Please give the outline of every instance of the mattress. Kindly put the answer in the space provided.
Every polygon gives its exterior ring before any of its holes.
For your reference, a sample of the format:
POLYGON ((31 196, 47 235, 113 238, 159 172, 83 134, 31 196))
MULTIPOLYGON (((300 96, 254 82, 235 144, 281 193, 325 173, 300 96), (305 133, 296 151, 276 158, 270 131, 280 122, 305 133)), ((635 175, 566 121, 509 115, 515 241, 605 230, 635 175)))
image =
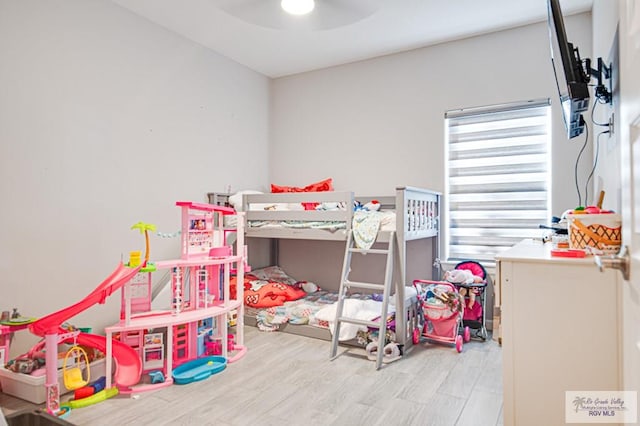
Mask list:
MULTIPOLYGON (((286 302, 282 305, 263 309, 254 308, 245 306, 245 323, 257 327, 263 331, 282 331, 327 340, 331 340, 336 303, 338 299, 338 294, 334 292, 318 291, 298 300, 286 302)), ((381 295, 357 293, 345 300, 344 315, 365 320, 374 320, 380 316, 381 308, 381 295)), ((341 328, 339 341, 348 341, 360 338, 365 339, 370 330, 365 327, 351 324, 344 324, 341 328)), ((417 305, 416 291, 412 287, 406 287, 405 306, 407 310, 414 310, 417 305)), ((390 321, 395 318, 395 298, 391 298, 388 310, 388 317, 390 321)))

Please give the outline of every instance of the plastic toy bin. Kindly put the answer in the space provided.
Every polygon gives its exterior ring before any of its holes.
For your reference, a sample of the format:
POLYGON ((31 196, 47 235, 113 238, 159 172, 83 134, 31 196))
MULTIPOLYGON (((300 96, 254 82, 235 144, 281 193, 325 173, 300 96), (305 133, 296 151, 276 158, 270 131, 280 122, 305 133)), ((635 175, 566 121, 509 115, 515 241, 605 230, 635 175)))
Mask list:
MULTIPOLYGON (((0 383, 2 392, 36 404, 41 404, 46 402, 46 390, 45 386, 46 376, 35 376, 27 374, 15 373, 0 366, 0 383)), ((91 368, 90 372, 92 381, 106 374, 105 358, 94 361, 90 364, 91 368)), ((70 392, 64 385, 62 374, 64 373, 60 369, 58 372, 58 381, 61 395, 70 392)))

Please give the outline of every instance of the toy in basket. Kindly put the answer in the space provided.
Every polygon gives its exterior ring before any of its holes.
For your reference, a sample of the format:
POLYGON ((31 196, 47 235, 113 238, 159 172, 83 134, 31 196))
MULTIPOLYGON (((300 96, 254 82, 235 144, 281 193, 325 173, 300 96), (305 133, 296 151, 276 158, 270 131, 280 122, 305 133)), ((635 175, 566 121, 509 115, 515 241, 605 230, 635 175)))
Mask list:
POLYGON ((454 344, 457 351, 462 352, 463 341, 470 341, 470 330, 465 326, 464 337, 457 333, 463 317, 464 300, 454 285, 446 281, 414 280, 413 284, 416 289, 421 308, 422 323, 415 328, 413 334, 413 344, 419 344, 421 336, 433 341, 454 344))
POLYGON ((584 249, 588 247, 596 248, 608 254, 615 254, 620 250, 621 244, 621 215, 611 213, 593 214, 576 214, 568 213, 567 217, 570 249, 584 249))

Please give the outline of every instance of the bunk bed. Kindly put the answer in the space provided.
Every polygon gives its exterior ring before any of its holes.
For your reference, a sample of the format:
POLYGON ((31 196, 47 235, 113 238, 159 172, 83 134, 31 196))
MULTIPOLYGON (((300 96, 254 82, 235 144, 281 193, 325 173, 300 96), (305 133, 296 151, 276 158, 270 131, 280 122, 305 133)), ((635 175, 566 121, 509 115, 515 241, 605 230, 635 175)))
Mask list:
MULTIPOLYGON (((411 344, 411 332, 416 324, 418 307, 411 282, 406 281, 408 243, 414 240, 430 239, 432 258, 419 260, 431 265, 432 278, 439 278, 440 193, 425 189, 405 186, 396 188, 395 196, 371 197, 356 197, 353 192, 341 191, 251 194, 243 194, 242 209, 245 213, 245 237, 249 245, 252 238, 271 239, 271 265, 278 265, 279 239, 295 239, 325 241, 345 241, 354 228, 354 217, 358 217, 358 210, 354 211, 354 205, 365 206, 372 202, 379 203, 379 212, 392 212, 394 219, 388 224, 380 227, 375 239, 375 244, 388 244, 391 234, 395 239, 396 260, 393 267, 394 299, 396 318, 403 312, 405 321, 396 321, 396 343, 406 346, 411 344)), ((311 325, 298 325, 285 323, 278 330, 321 339, 332 340, 329 329, 311 325)), ((256 309, 245 307, 245 324, 256 325, 256 309)), ((330 296, 325 292, 321 295, 309 295, 316 298, 330 296)), ((332 291, 336 293, 340 283, 336 283, 332 291)))

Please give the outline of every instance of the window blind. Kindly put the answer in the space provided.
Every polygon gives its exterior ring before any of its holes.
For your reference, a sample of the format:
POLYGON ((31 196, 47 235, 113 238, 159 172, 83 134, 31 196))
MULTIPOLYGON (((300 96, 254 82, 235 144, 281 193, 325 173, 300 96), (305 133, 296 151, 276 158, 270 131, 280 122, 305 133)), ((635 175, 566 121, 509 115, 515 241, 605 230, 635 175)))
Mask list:
POLYGON ((541 236, 539 225, 547 223, 550 218, 550 105, 548 99, 537 101, 446 112, 445 116, 446 136, 446 177, 445 206, 447 213, 445 247, 447 259, 451 261, 470 259, 492 263, 496 255, 523 239, 541 236))

